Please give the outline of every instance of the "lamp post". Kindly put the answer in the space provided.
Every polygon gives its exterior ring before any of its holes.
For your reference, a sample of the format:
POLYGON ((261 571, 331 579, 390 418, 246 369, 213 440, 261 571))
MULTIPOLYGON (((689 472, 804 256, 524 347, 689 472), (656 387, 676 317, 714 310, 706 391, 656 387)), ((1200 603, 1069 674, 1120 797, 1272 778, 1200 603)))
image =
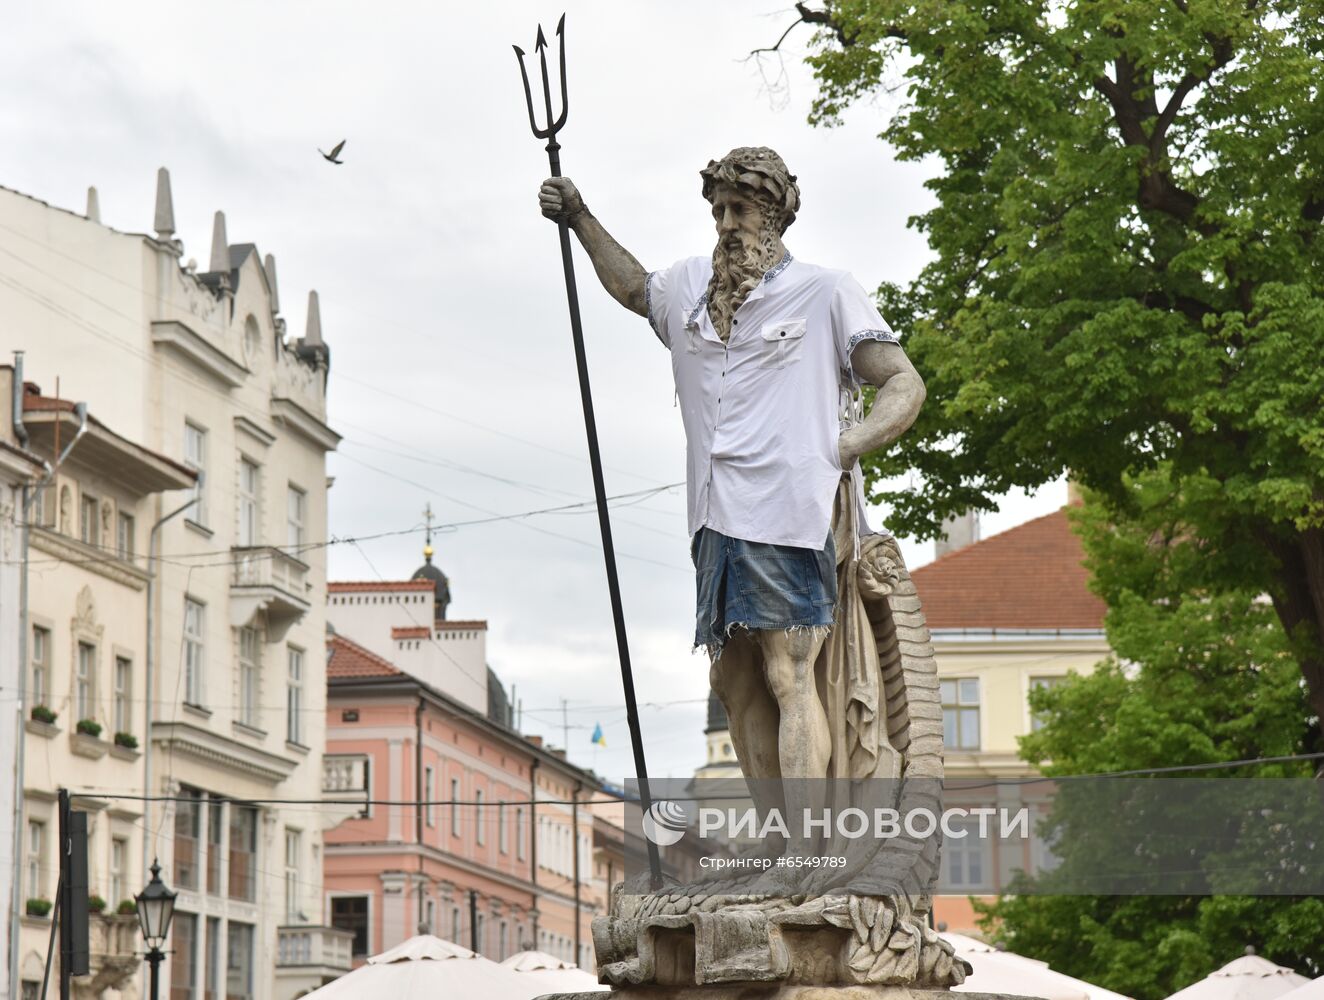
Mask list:
POLYGON ((146 958, 150 966, 150 1000, 158 1000, 159 965, 166 955, 161 949, 168 934, 173 915, 176 893, 170 890, 159 878, 160 870, 159 862, 154 860, 151 868, 152 878, 142 892, 135 896, 135 903, 143 937, 148 947, 146 958))

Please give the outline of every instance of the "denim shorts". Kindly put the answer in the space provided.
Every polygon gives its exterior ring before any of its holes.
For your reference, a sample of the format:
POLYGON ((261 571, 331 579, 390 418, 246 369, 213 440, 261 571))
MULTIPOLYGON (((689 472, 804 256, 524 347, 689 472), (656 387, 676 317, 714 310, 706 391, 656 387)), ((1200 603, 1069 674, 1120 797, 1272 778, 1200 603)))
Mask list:
POLYGON ((835 545, 830 531, 822 550, 738 540, 704 526, 694 536, 691 555, 695 566, 697 598, 695 648, 705 647, 715 658, 734 629, 764 630, 811 626, 823 627, 832 625, 837 593, 835 545))

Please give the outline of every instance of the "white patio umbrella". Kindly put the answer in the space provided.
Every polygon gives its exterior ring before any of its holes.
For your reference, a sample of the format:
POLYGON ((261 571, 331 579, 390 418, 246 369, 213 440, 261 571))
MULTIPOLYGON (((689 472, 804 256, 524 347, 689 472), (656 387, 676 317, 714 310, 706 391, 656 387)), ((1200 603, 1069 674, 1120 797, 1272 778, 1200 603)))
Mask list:
POLYGON ((943 932, 941 936, 952 943, 958 955, 970 963, 974 971, 964 984, 953 989, 960 992, 1005 992, 1053 1000, 1132 1000, 1122 995, 1052 970, 1045 962, 1008 952, 1000 951, 986 943, 965 935, 943 932))
POLYGON ((366 964, 307 995, 316 1000, 362 1000, 369 997, 379 997, 391 1000, 435 1000, 440 997, 480 997, 484 1000, 532 1000, 545 991, 522 978, 520 974, 457 945, 430 935, 419 935, 367 960, 366 964))
POLYGON ((504 967, 511 969, 544 993, 610 991, 609 986, 599 984, 595 976, 581 969, 576 965, 541 951, 523 951, 507 958, 500 963, 504 967))
POLYGON ((1307 978, 1255 955, 1251 954, 1234 960, 1208 976, 1170 996, 1167 1000, 1274 1000, 1310 982, 1307 978))
POLYGON ((1324 976, 1311 981, 1281 996, 1278 1000, 1324 1000, 1324 976))

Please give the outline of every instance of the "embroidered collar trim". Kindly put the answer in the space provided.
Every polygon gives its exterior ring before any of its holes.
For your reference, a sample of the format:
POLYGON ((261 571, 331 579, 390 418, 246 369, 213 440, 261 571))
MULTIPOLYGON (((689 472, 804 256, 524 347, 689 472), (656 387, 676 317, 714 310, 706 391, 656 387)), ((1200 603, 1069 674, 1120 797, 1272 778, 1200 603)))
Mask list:
MULTIPOLYGON (((781 260, 764 274, 761 282, 768 284, 781 274, 794 260, 790 252, 786 251, 781 260)), ((686 319, 686 327, 696 326, 702 311, 708 302, 708 294, 706 289, 700 296, 686 319)))

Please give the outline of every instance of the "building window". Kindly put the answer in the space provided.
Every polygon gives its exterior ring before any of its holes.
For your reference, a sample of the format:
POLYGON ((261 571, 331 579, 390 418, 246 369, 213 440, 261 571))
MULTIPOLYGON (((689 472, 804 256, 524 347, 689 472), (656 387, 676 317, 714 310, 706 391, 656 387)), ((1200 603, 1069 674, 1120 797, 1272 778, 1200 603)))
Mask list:
POLYGON ((482 790, 476 790, 474 794, 475 796, 475 837, 477 845, 481 846, 485 844, 484 803, 482 790))
POLYGON ((123 901, 130 898, 130 894, 126 890, 126 877, 125 866, 128 848, 128 842, 125 838, 114 837, 111 841, 109 889, 109 903, 113 908, 123 901))
POLYGON ((365 956, 369 954, 369 897, 365 895, 358 896, 339 896, 331 898, 331 925, 335 928, 353 933, 352 952, 353 956, 365 956))
POLYGON ((525 819, 524 809, 517 806, 515 816, 515 837, 516 853, 518 860, 524 861, 526 856, 524 821, 525 819))
POLYGON ((113 728, 115 733, 132 733, 132 711, 131 707, 132 685, 132 661, 125 657, 115 656, 113 700, 113 728))
POLYGON ((42 995, 40 982, 32 980, 23 980, 21 983, 21 989, 20 1000, 41 1000, 42 995))
POLYGON ((307 495, 305 491, 291 484, 288 488, 287 497, 287 546, 292 550, 292 554, 297 554, 304 544, 307 500, 307 495))
POLYGON ((454 943, 463 944, 462 937, 462 912, 459 906, 452 906, 451 911, 451 924, 452 928, 451 939, 454 943))
POLYGON ((979 682, 977 678, 940 680, 944 727, 944 741, 947 749, 974 750, 980 749, 979 682))
POLYGON ((229 851, 229 898, 251 902, 255 900, 256 874, 257 812, 256 807, 244 806, 230 803, 229 851))
POLYGON ((253 993, 254 937, 254 926, 231 921, 228 923, 227 946, 227 967, 226 1000, 251 1000, 253 993))
POLYGON ((506 819, 506 805, 504 801, 498 801, 497 806, 498 832, 498 846, 501 854, 505 854, 509 853, 508 835, 506 819))
POLYGON ((178 888, 196 889, 198 885, 198 864, 202 793, 195 789, 185 787, 180 789, 179 800, 175 802, 174 861, 174 882, 178 888))
POLYGON ((40 899, 48 898, 45 893, 45 875, 44 854, 46 838, 45 823, 35 820, 29 820, 27 826, 28 832, 26 858, 26 886, 27 898, 40 899))
POLYGON ((457 837, 461 836, 459 804, 460 796, 460 781, 457 779, 451 779, 451 832, 452 836, 457 837))
POLYGON ((224 844, 225 821, 224 816, 224 801, 214 796, 209 796, 207 804, 207 849, 206 872, 206 891, 212 895, 220 895, 222 891, 221 875, 224 844))
POLYGON ((77 669, 75 684, 75 707, 77 720, 91 719, 95 710, 95 675, 96 647, 90 644, 78 642, 77 669))
POLYGON ((221 917, 207 917, 207 969, 204 973, 208 983, 203 988, 203 1000, 222 1000, 221 991, 221 917))
POLYGON ((171 966, 170 1000, 197 1000, 197 917, 193 914, 176 911, 171 928, 172 945, 171 966))
POLYGON ((49 694, 49 687, 51 648, 51 633, 47 628, 34 627, 32 633, 32 654, 31 658, 32 676, 32 700, 34 705, 47 705, 49 694))
POLYGON ((37 490, 37 498, 34 502, 35 512, 33 523, 37 526, 53 529, 57 527, 57 483, 53 480, 51 483, 37 490))
POLYGON ((207 938, 206 943, 206 960, 204 1000, 222 1000, 220 989, 222 942, 221 922, 219 917, 208 917, 206 923, 207 938))
POLYGON ((258 498, 259 494, 259 466, 246 458, 241 458, 239 466, 238 517, 238 546, 243 547, 251 547, 259 544, 258 498))
POLYGON ((254 728, 259 727, 259 694, 261 635, 258 629, 251 627, 244 627, 239 630, 240 709, 239 720, 242 724, 254 728))
POLYGON ((184 662, 185 670, 184 697, 185 703, 201 707, 205 698, 205 668, 204 651, 205 605, 186 597, 185 602, 183 634, 184 638, 184 662))
POLYGON ((425 901, 425 921, 426 929, 425 933, 431 934, 435 934, 435 923, 436 909, 434 900, 429 899, 425 901))
POLYGON ((485 916, 478 913, 474 927, 474 936, 476 944, 475 951, 481 954, 486 950, 486 942, 484 937, 485 927, 485 916))
POLYGON ((301 835, 300 831, 287 828, 285 834, 285 900, 286 922, 292 924, 302 921, 299 902, 300 888, 300 871, 301 835))
POLYGON ((436 818, 435 813, 435 773, 433 767, 427 766, 424 770, 424 783, 423 796, 425 801, 424 812, 425 824, 429 827, 434 827, 436 818))
POLYGON ((135 518, 131 515, 120 512, 117 519, 116 551, 119 559, 131 560, 135 553, 135 518))
POLYGON ((506 921, 502 920, 498 926, 498 946, 497 961, 504 960, 508 954, 508 926, 506 921))
POLYGON ((1061 828, 1046 829, 1047 811, 1037 814, 1031 846, 1031 875, 1045 874, 1054 870, 1061 864, 1061 859, 1055 850, 1060 841, 1061 828))
POLYGON ((984 888, 989 874, 988 845, 979 835, 980 825, 978 821, 950 824, 954 830, 964 830, 966 835, 958 837, 945 837, 942 846, 943 879, 946 891, 958 891, 984 888))
POLYGON ((206 488, 207 448, 207 432, 191 423, 185 423, 185 464, 199 475, 192 489, 192 495, 198 499, 188 510, 186 517, 198 524, 205 526, 208 522, 206 488))
POLYGON ((99 504, 97 498, 84 492, 80 499, 80 539, 86 544, 95 546, 99 544, 99 519, 98 514, 99 504))
MULTIPOLYGON (((1032 690, 1057 688, 1069 678, 1062 675, 1030 677, 1030 686, 1032 690)), ((1036 732, 1043 728, 1046 721, 1044 717, 1036 713, 1031 713, 1031 731, 1036 732)))
POLYGON ((304 742, 303 721, 303 670, 304 652, 296 647, 288 647, 287 666, 287 741, 302 746, 304 742))

